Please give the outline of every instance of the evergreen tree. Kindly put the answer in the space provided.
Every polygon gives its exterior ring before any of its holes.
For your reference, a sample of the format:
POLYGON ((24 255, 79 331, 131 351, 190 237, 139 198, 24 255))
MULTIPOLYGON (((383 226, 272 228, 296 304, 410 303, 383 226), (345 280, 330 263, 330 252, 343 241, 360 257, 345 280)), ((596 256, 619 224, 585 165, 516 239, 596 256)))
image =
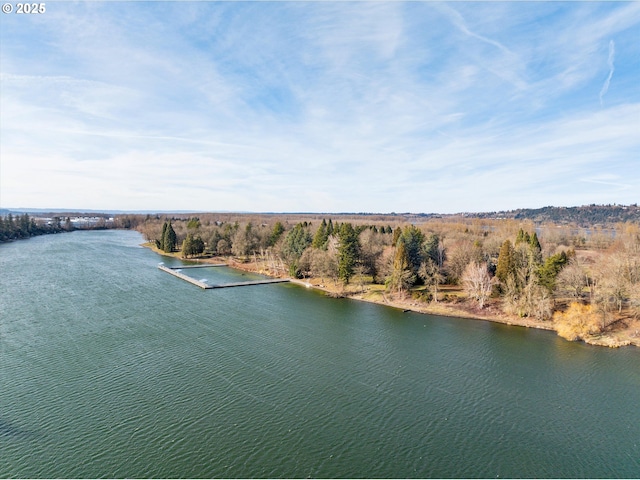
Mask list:
POLYGON ((19 223, 19 225, 20 237, 25 238, 31 236, 30 228, 31 224, 29 217, 27 213, 22 214, 24 215, 18 217, 19 223))
POLYGON ((408 260, 413 273, 416 274, 424 258, 423 246, 425 241, 425 235, 415 226, 411 225, 404 228, 398 240, 404 243, 408 260))
POLYGON ((165 239, 167 232, 168 223, 166 220, 163 224, 162 231, 160 237, 160 239, 156 241, 156 245, 160 250, 165 251, 165 239))
POLYGON ((289 266, 290 275, 298 277, 299 273, 298 263, 304 251, 312 242, 312 238, 307 228, 304 227, 302 223, 298 223, 292 230, 290 230, 284 240, 282 247, 282 254, 289 266))
POLYGON ((188 233, 182 245, 182 257, 185 258, 189 257, 192 253, 191 254, 193 247, 193 235, 192 233, 188 233))
POLYGON ((169 225, 167 229, 168 237, 168 244, 164 245, 168 247, 168 251, 174 251, 176 248, 177 241, 177 237, 175 232, 170 222, 169 225))
POLYGON ((331 219, 330 217, 327 227, 327 236, 331 236, 334 232, 334 227, 331 219))
POLYGON ((549 293, 554 292, 557 277, 560 272, 568 263, 571 257, 567 255, 563 250, 561 253, 550 256, 545 261, 537 270, 538 283, 542 286, 546 288, 549 293))
POLYGON ((509 278, 511 277, 515 279, 515 255, 513 247, 510 241, 507 238, 503 243, 500 249, 496 271, 495 275, 502 283, 506 285, 509 278))
POLYGON ((327 230, 327 222, 323 219, 314 237, 313 241, 312 246, 317 249, 326 249, 326 244, 329 236, 327 230))
POLYGON ((539 242, 538 237, 536 232, 534 232, 530 237, 529 244, 535 253, 541 253, 542 249, 542 248, 539 242))
POLYGON ((31 217, 29 225, 29 231, 31 235, 37 235, 45 232, 41 232, 39 227, 36 223, 35 219, 31 217))
POLYGON ((163 251, 168 252, 172 252, 176 249, 177 238, 176 234, 172 226, 170 220, 167 225, 166 229, 163 229, 164 231, 162 246, 163 251))
POLYGON ((11 213, 9 213, 6 219, 6 226, 8 234, 8 238, 12 239, 15 238, 16 228, 15 226, 13 217, 11 213))
POLYGON ((272 246, 275 245, 281 236, 285 229, 283 225, 280 221, 277 221, 273 228, 273 229, 268 241, 268 246, 272 246))
POLYGON ((408 289, 415 283, 415 275, 412 270, 406 248, 405 242, 399 238, 396 247, 392 272, 388 285, 392 290, 396 290, 398 293, 408 289))
POLYGON ((54 225, 40 225, 36 223, 35 219, 26 214, 16 216, 14 218, 12 214, 8 214, 5 218, 0 216, 0 242, 3 242, 18 239, 28 238, 32 236, 56 232, 54 225))
POLYGON ((204 243, 200 236, 195 236, 191 233, 188 233, 187 236, 183 242, 182 249, 182 256, 186 258, 190 256, 200 255, 204 250, 204 243))
POLYGON ((344 284, 348 284, 350 279, 353 275, 356 264, 358 260, 359 254, 358 234, 354 229, 351 223, 344 223, 341 227, 339 234, 338 261, 338 275, 344 284))
POLYGON ((520 243, 524 243, 529 244, 530 242, 530 236, 528 232, 526 232, 521 228, 520 228, 516 237, 515 246, 519 245, 520 243))
POLYGON ((440 239, 437 234, 433 234, 424 240, 423 255, 426 259, 431 259, 434 263, 440 267, 442 264, 444 259, 439 257, 441 257, 440 246, 440 239))
POLYGON ((193 250, 194 254, 199 255, 203 253, 205 249, 205 244, 201 237, 196 235, 193 241, 193 250))

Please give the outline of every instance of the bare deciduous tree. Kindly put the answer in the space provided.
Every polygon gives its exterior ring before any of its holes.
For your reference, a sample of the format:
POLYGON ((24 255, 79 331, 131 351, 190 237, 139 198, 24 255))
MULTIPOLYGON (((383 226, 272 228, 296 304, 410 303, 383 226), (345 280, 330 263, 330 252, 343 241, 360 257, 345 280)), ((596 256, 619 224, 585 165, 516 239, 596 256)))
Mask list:
POLYGON ((311 249, 312 253, 311 262, 311 268, 314 273, 315 274, 321 277, 321 282, 324 283, 324 278, 332 278, 336 284, 339 276, 338 275, 337 249, 333 247, 326 250, 319 249, 311 249))
POLYGON ((446 263, 446 267, 450 280, 456 282, 461 280, 466 266, 472 261, 480 261, 482 257, 481 247, 471 240, 462 240, 449 247, 448 252, 448 257, 446 263))
POLYGON ((371 275, 375 284, 379 273, 378 268, 379 260, 382 254, 384 246, 383 240, 386 235, 375 232, 370 229, 366 229, 359 234, 360 250, 360 258, 364 269, 363 273, 371 275))
POLYGON ((571 259, 568 265, 561 270, 557 278, 557 286, 561 289, 566 291, 573 297, 577 299, 582 297, 584 288, 588 285, 588 275, 581 261, 576 257, 571 259))
POLYGON ((463 287, 468 296, 476 300, 481 308, 484 308, 485 303, 491 292, 493 280, 489 273, 486 265, 473 261, 467 265, 462 277, 463 287))
POLYGON ((546 320, 552 317, 553 309, 553 302, 550 291, 543 287, 536 282, 534 278, 530 278, 521 293, 518 304, 518 312, 520 316, 532 317, 541 320, 546 320))
POLYGON ((433 301, 437 303, 438 291, 438 286, 445 280, 445 276, 441 273, 441 269, 430 257, 426 261, 422 262, 418 271, 418 275, 431 290, 433 301))

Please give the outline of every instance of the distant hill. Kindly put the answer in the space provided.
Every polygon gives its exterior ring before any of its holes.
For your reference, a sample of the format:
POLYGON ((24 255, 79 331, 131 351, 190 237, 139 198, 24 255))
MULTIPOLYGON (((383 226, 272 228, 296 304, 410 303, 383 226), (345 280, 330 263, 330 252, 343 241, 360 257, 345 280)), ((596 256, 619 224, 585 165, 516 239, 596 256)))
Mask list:
POLYGON ((0 209, 0 218, 10 213, 17 215, 24 213, 41 217, 45 213, 51 214, 80 215, 95 214, 122 215, 137 215, 152 214, 184 216, 189 215, 201 215, 212 213, 234 216, 256 215, 298 217, 302 218, 311 217, 315 219, 325 215, 339 217, 345 219, 366 218, 370 221, 399 221, 411 223, 418 223, 430 219, 458 217, 488 219, 503 219, 530 220, 536 223, 571 224, 583 227, 629 222, 640 223, 640 208, 637 204, 627 205, 592 205, 569 207, 555 207, 551 206, 535 209, 521 209, 493 212, 469 212, 454 214, 422 213, 369 213, 363 212, 353 213, 317 212, 281 213, 275 212, 263 213, 219 211, 215 212, 175 211, 157 211, 87 210, 77 211, 58 209, 0 209))
POLYGON ((575 224, 585 227, 597 225, 603 225, 621 222, 629 222, 640 223, 640 208, 637 204, 629 205, 597 205, 593 204, 588 206, 568 207, 554 207, 550 206, 537 209, 521 209, 497 212, 463 214, 467 217, 474 218, 502 218, 530 220, 536 223, 575 224))

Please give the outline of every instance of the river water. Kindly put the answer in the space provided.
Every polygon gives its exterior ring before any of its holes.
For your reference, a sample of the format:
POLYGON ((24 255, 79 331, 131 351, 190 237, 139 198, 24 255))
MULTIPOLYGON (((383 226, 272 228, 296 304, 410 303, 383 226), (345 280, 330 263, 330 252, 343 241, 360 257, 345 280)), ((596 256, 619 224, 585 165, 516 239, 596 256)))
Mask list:
MULTIPOLYGON (((136 232, 108 231, 51 235, 0 245, 0 477, 588 477, 640 477, 640 348, 609 349, 568 342, 551 333, 472 320, 427 316, 345 299, 332 299, 294 284, 276 284, 204 291, 157 269, 157 263, 179 264, 138 246, 143 240, 136 232)), ((183 270, 196 278, 219 283, 258 278, 224 268, 183 270)))

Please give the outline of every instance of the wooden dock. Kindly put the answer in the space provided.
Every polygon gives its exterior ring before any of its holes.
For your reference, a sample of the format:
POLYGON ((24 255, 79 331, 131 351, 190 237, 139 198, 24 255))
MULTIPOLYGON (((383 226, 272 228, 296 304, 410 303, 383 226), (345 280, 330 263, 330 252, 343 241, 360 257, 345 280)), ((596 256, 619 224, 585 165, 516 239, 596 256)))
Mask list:
MULTIPOLYGON (((216 289, 234 287, 268 284, 289 282, 289 279, 270 279, 242 282, 235 282, 223 284, 211 285, 188 276, 178 271, 183 268, 191 268, 200 267, 200 265, 195 266, 167 267, 161 264, 157 267, 163 271, 183 280, 195 285, 203 289, 216 289)), ((213 265, 206 265, 209 266, 223 266, 221 265, 213 265)))

